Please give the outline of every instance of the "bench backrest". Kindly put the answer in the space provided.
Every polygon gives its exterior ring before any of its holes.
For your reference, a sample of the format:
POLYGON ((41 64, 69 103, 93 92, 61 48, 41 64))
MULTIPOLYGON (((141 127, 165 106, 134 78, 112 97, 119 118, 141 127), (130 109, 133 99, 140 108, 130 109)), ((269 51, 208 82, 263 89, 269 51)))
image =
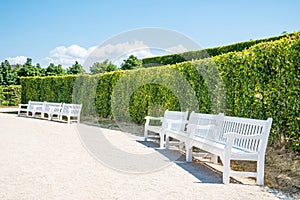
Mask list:
POLYGON ((30 102, 29 100, 27 109, 30 110, 34 110, 34 106, 43 106, 41 107, 40 107, 36 110, 42 110, 44 105, 45 105, 45 102, 31 101, 30 102))
POLYGON ((62 107, 62 103, 50 102, 45 102, 44 106, 44 110, 45 112, 49 112, 51 107, 61 108, 62 107))
POLYGON ((218 140, 220 131, 221 131, 222 123, 224 119, 224 115, 223 113, 217 114, 219 115, 213 114, 205 114, 192 112, 190 115, 187 127, 187 132, 190 136, 191 138, 198 137, 205 139, 211 140, 215 141, 218 140))
POLYGON ((75 104, 63 103, 61 113, 66 115, 73 116, 79 116, 82 108, 82 104, 75 104))
POLYGON ((167 128, 174 131, 184 131, 185 129, 186 123, 188 116, 188 111, 184 112, 180 111, 172 111, 166 110, 164 114, 164 117, 162 121, 163 123, 162 125, 164 129, 168 129, 167 128), (170 122, 168 126, 168 120, 171 120, 171 124, 170 122), (173 123, 176 121, 178 121, 178 123, 173 123))
POLYGON ((261 138, 253 139, 236 139, 234 142, 233 146, 237 148, 240 148, 255 152, 264 151, 266 150, 266 148, 270 131, 272 122, 272 118, 268 118, 267 120, 262 120, 245 118, 225 116, 221 131, 219 137, 219 141, 221 141, 225 142, 227 140, 224 136, 225 132, 226 133, 232 132, 241 135, 248 135, 246 136, 255 135, 261 135, 261 138))

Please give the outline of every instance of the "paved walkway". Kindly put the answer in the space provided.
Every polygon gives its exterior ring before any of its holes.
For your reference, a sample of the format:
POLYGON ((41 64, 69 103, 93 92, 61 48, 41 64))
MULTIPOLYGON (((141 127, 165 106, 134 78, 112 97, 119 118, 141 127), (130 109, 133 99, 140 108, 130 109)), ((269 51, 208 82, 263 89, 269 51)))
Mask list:
POLYGON ((44 120, 21 117, 11 114, 0 114, 0 200, 12 199, 45 200, 51 199, 64 200, 129 199, 252 199, 277 199, 274 195, 268 192, 266 188, 257 186, 234 183, 227 185, 221 183, 221 175, 212 171, 200 163, 185 163, 183 158, 174 151, 169 151, 157 149, 155 144, 142 142, 141 138, 137 136, 129 136, 121 132, 93 127, 72 125, 44 120))
POLYGON ((4 113, 13 112, 18 112, 18 108, 13 108, 10 107, 6 108, 0 108, 0 113, 4 113))

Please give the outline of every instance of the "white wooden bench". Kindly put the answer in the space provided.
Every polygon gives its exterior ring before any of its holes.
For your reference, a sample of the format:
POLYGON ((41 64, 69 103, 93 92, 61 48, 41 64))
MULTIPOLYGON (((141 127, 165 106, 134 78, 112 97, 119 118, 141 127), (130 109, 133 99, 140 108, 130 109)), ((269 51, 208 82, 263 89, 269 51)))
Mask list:
POLYGON ((49 121, 50 119, 51 121, 51 113, 57 112, 61 112, 60 111, 62 107, 62 103, 50 102, 45 102, 42 112, 42 116, 44 119, 46 113, 49 121))
POLYGON ((223 164, 223 183, 228 184, 231 176, 240 176, 255 177, 258 185, 264 185, 264 167, 265 153, 267 144, 272 122, 272 117, 265 120, 250 119, 246 118, 224 116, 221 114, 217 115, 201 114, 192 112, 190 116, 186 131, 182 132, 176 132, 168 130, 166 132, 166 137, 167 143, 166 148, 168 148, 168 141, 169 137, 173 137, 183 141, 186 147, 186 159, 188 162, 192 161, 192 147, 197 147, 213 155, 212 161, 216 162, 219 156, 223 164), (231 170, 230 165, 230 160, 238 160, 257 161, 257 167, 256 172, 240 172, 231 170))
POLYGON ((144 129, 144 140, 147 141, 149 131, 156 133, 158 133, 160 138, 160 148, 163 148, 165 144, 165 138, 164 140, 165 134, 165 130, 168 126, 168 129, 176 131, 184 131, 188 115, 188 111, 184 112, 178 111, 172 111, 166 110, 164 114, 164 117, 157 117, 147 116, 145 117, 146 121, 144 129), (162 125, 152 125, 149 123, 153 120, 160 121, 162 125), (168 125, 169 122, 172 122, 172 125, 168 125))
POLYGON ((18 115, 19 116, 20 116, 22 112, 26 112, 26 116, 29 116, 30 112, 32 117, 35 117, 36 113, 41 113, 41 114, 43 113, 43 109, 46 102, 30 101, 29 100, 28 104, 19 104, 18 115))
POLYGON ((80 115, 82 107, 82 104, 75 104, 63 103, 62 106, 63 107, 59 110, 53 110, 50 114, 50 119, 52 120, 54 116, 58 116, 56 117, 61 121, 63 120, 63 116, 67 117, 67 123, 73 122, 74 121, 78 123, 80 123, 80 115))

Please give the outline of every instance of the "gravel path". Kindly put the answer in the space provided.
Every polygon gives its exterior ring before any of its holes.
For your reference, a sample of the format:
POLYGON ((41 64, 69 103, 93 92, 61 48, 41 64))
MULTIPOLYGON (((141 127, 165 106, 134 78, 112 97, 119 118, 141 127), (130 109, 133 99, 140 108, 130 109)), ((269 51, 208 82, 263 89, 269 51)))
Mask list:
MULTIPOLYGON (((169 152, 153 148, 150 143, 145 143, 136 141, 139 137, 135 136, 129 137, 122 132, 92 127, 98 130, 98 135, 105 135, 111 143, 118 141, 114 146, 129 154, 144 155, 152 154, 154 159, 163 160, 167 165, 153 172, 133 174, 131 170, 136 168, 126 165, 128 171, 114 170, 106 163, 101 161, 101 156, 108 156, 118 158, 121 154, 115 155, 110 151, 97 155, 91 155, 98 150, 88 147, 92 143, 102 151, 107 147, 100 138, 93 139, 89 136, 89 132, 83 132, 75 125, 21 117, 11 114, 0 114, 0 199, 23 200, 46 200, 50 199, 65 200, 126 199, 253 199, 278 199, 272 194, 267 192, 266 188, 257 186, 234 183, 227 185, 221 184, 221 175, 216 173, 199 163, 185 163, 181 157, 176 162, 172 162, 167 159, 173 156, 169 152)), ((149 164, 157 161, 148 160, 149 164)), ((120 160, 125 159, 122 153, 120 160)), ((148 162, 144 159, 143 163, 148 162)))

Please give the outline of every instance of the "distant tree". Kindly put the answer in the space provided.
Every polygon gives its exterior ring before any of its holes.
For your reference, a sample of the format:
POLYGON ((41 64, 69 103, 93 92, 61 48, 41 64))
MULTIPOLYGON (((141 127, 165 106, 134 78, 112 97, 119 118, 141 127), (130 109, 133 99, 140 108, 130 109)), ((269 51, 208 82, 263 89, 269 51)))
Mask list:
POLYGON ((74 65, 73 65, 67 69, 67 74, 81 74, 86 73, 82 66, 83 65, 80 65, 76 60, 74 65))
POLYGON ((46 69, 41 67, 41 66, 38 62, 36 65, 37 70, 38 68, 40 72, 40 76, 46 76, 46 69))
POLYGON ((0 85, 13 85, 18 84, 18 75, 16 70, 12 68, 8 60, 5 60, 5 61, 1 63, 0 74, 0 85))
POLYGON ((289 33, 286 31, 284 31, 280 34, 283 35, 289 33))
POLYGON ((129 70, 141 67, 142 65, 142 60, 139 60, 136 56, 132 55, 130 55, 127 59, 123 60, 123 63, 121 65, 121 69, 124 70, 129 70))
POLYGON ((28 66, 32 65, 32 59, 31 58, 27 58, 25 64, 23 65, 28 65, 28 66))
POLYGON ((66 74, 65 70, 63 69, 61 65, 57 65, 56 67, 53 63, 49 63, 51 64, 45 69, 45 76, 58 76, 66 74))
POLYGON ((24 65, 20 68, 18 72, 18 76, 20 77, 24 76, 22 77, 35 76, 41 76, 41 69, 42 68, 38 67, 32 65, 32 60, 31 58, 27 58, 27 60, 24 65))
POLYGON ((117 70, 117 66, 113 64, 107 59, 102 62, 97 62, 93 64, 90 68, 91 73, 94 74, 102 73, 106 72, 115 71, 117 70))

